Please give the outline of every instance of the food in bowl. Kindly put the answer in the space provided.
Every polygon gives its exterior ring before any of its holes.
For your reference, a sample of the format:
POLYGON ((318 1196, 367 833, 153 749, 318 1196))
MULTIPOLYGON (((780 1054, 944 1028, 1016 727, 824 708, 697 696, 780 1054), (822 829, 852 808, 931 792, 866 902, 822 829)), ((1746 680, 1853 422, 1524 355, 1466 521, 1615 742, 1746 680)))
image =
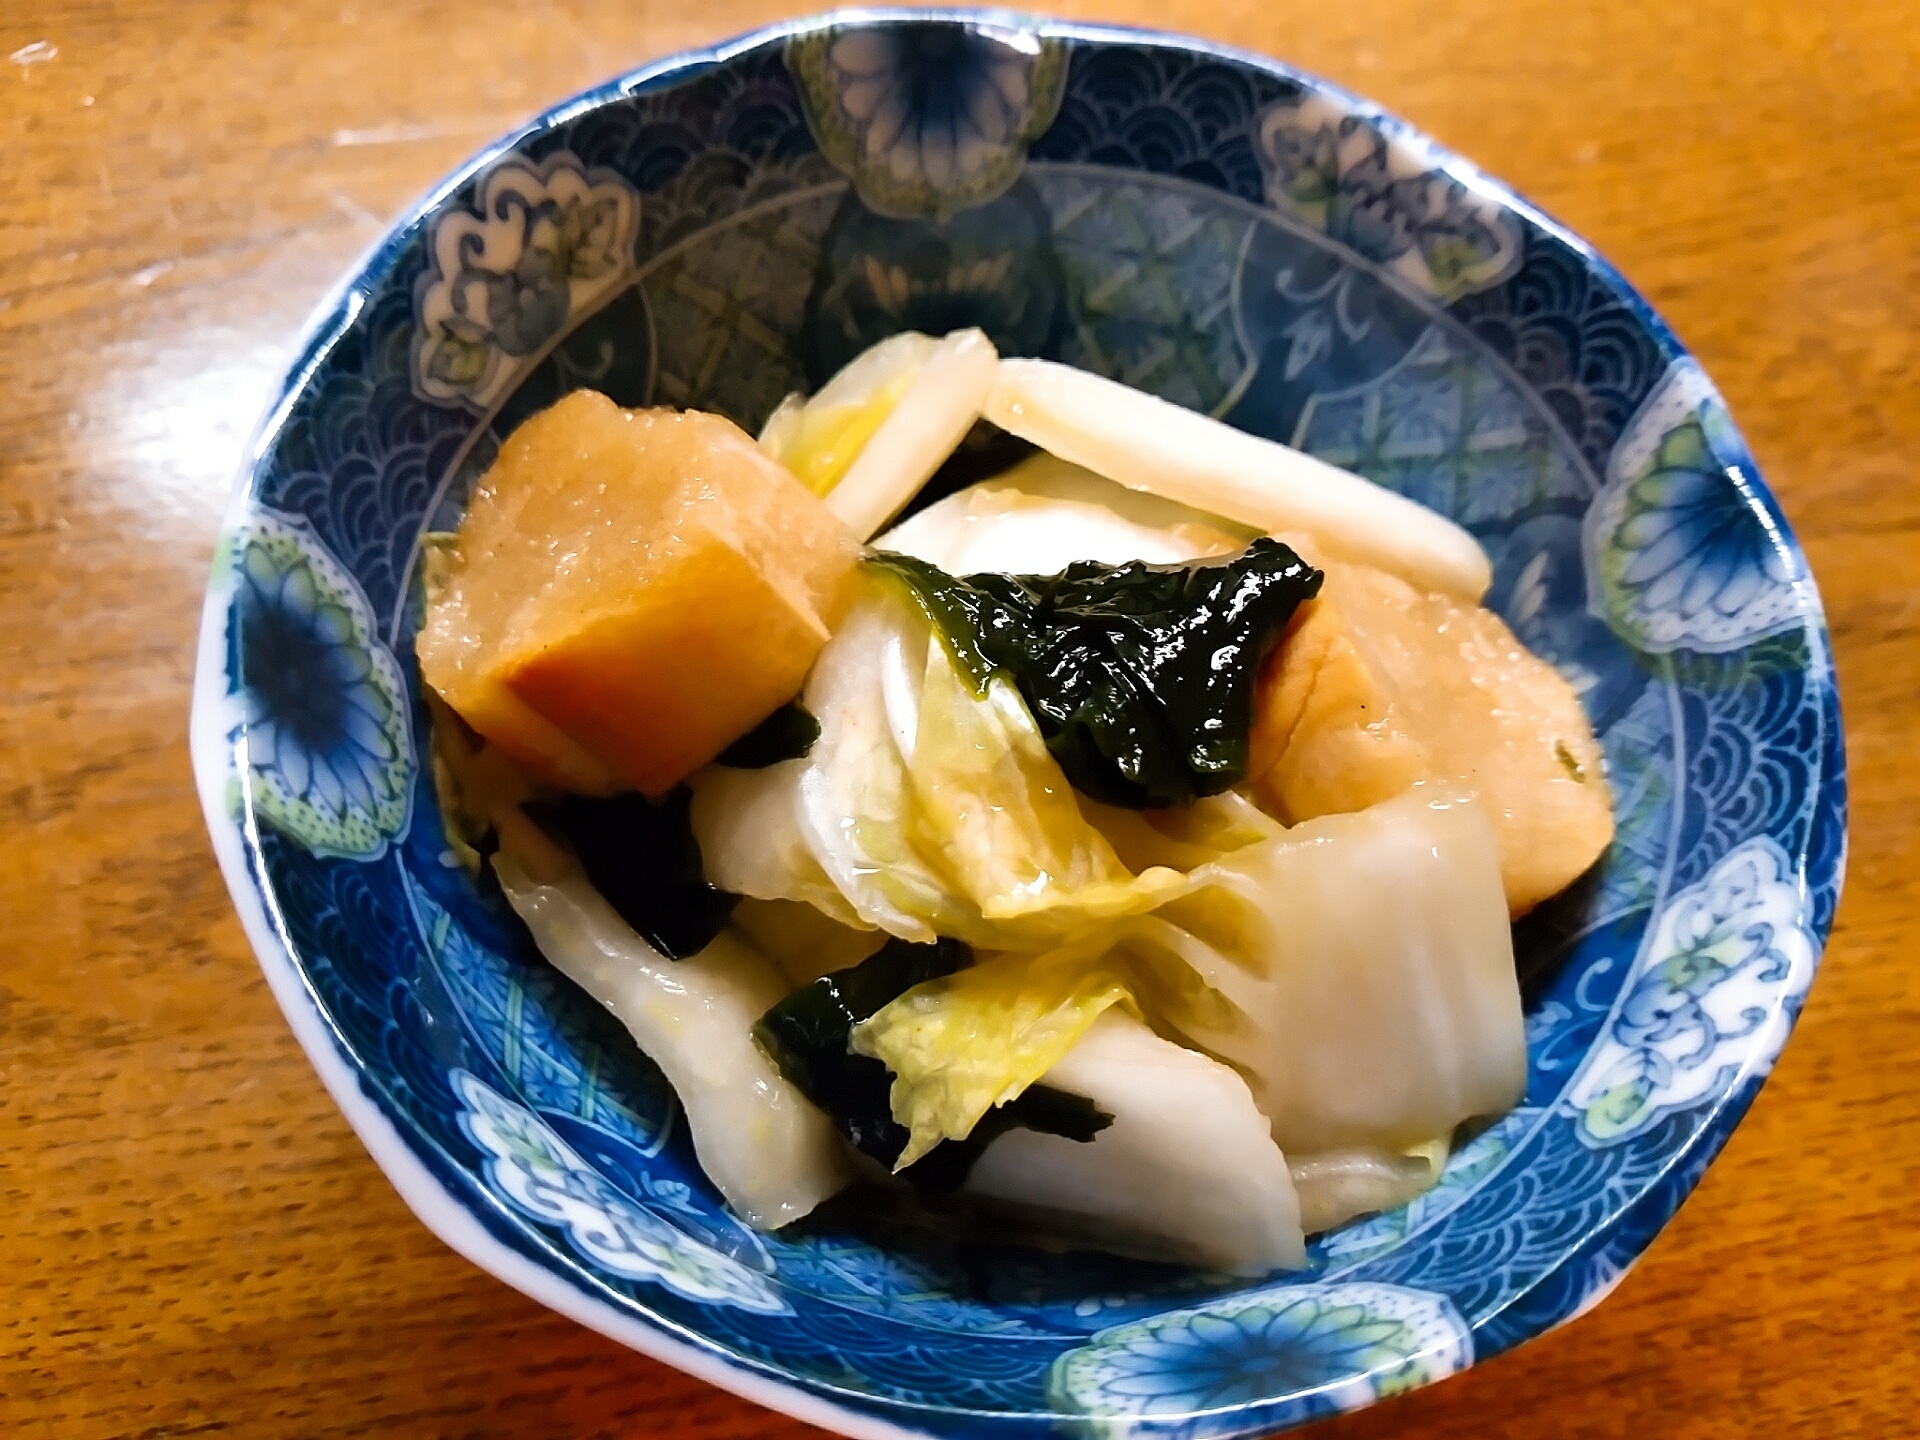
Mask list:
POLYGON ((1614 833, 1599 745, 1572 689, 1481 604, 1491 567, 1467 531, 1372 482, 1089 373, 1047 361, 999 358, 981 332, 893 336, 854 360, 812 398, 789 397, 755 440, 718 415, 623 409, 581 390, 521 425, 479 484, 456 533, 433 538, 419 659, 436 704, 435 773, 450 832, 470 866, 488 869, 546 957, 621 1020, 679 1093, 704 1171, 743 1220, 777 1229, 852 1186, 907 1186, 959 1225, 1252 1275, 1303 1265, 1305 1236, 1405 1202, 1433 1183, 1457 1137, 1519 1101, 1527 1063, 1510 923, 1587 871, 1614 833), (951 489, 941 467, 981 425, 1026 441, 1033 453, 993 479, 951 489))

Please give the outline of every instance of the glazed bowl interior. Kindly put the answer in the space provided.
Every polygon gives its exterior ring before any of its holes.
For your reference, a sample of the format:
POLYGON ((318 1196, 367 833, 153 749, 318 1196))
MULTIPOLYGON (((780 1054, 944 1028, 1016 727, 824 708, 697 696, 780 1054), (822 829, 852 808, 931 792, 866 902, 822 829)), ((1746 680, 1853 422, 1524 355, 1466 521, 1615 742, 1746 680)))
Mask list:
POLYGON ((195 756, 217 849, 274 991, 340 1105, 421 1218, 480 1265, 594 1327, 771 1405, 850 1432, 1046 1432, 1083 1423, 1250 1435, 1440 1377, 1563 1321, 1606 1292, 1679 1204, 1752 1099, 1804 998, 1837 897, 1844 840, 1844 758, 1826 637, 1808 570, 1712 384, 1636 294, 1586 247, 1495 183, 1365 103, 1273 62, 1181 39, 1008 18, 861 13, 792 26, 650 67, 568 103, 476 158, 397 227, 324 309, 242 476, 210 591, 195 700, 195 756), (625 404, 715 409, 754 431, 778 402, 890 333, 981 325, 1005 354, 1048 356, 1103 373, 1361 472, 1458 520, 1483 541, 1496 570, 1488 603, 1575 685, 1604 744, 1619 837, 1595 872, 1517 927, 1531 1070, 1523 1104, 1459 1148, 1431 1193, 1315 1240, 1308 1270, 1252 1282, 1099 1256, 956 1243, 908 1214, 836 1209, 775 1235, 736 1222, 697 1168, 669 1086, 617 1026, 541 960, 494 890, 454 861, 437 809, 412 638, 420 614, 419 537, 457 524, 467 491, 520 420, 587 385, 625 404))

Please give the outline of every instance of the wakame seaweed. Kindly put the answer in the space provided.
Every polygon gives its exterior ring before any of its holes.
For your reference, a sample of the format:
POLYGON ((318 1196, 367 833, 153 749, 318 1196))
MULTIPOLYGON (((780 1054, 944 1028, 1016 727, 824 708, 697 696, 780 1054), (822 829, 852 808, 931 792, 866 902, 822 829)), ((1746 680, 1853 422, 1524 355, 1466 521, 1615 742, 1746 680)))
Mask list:
POLYGON ((876 553, 868 562, 896 574, 911 588, 980 691, 996 673, 1011 679, 1034 715, 1047 744, 1072 785, 1097 801, 1137 809, 1178 805, 1225 790, 1245 777, 1257 675, 1299 605, 1317 595, 1324 577, 1283 543, 1263 536, 1229 559, 1183 565, 1075 563, 1054 577, 981 574, 957 578, 912 557, 876 553))
MULTIPOLYGON (((727 923, 739 897, 714 886, 704 878, 703 858, 690 823, 691 789, 682 784, 656 802, 630 792, 606 798, 568 796, 553 804, 529 806, 529 814, 573 848, 594 887, 644 940, 672 960, 686 959, 704 949, 727 923)), ((797 702, 788 702, 735 742, 719 758, 719 763, 740 768, 760 768, 805 755, 821 733, 817 719, 797 702)))
POLYGON ((551 805, 528 806, 530 816, 568 843, 580 860, 592 885, 642 938, 671 960, 687 959, 706 947, 726 924, 739 898, 705 881, 701 853, 690 823, 691 790, 682 784, 656 802, 630 792, 606 798, 568 796, 551 805))
MULTIPOLYGON (((893 938, 861 964, 825 975, 789 994, 756 1023, 754 1035, 784 1076, 833 1121, 855 1147, 891 1168, 905 1148, 910 1132, 892 1118, 890 1103, 892 1073, 881 1060, 849 1050, 851 1031, 901 994, 919 984, 954 973, 971 961, 967 945, 947 938, 926 946, 893 938)), ((957 1188, 986 1144, 1010 1128, 1023 1127, 1086 1142, 1112 1121, 1084 1097, 1036 1083, 1010 1103, 989 1111, 964 1141, 944 1141, 902 1173, 915 1184, 935 1191, 957 1188)))
POLYGON ((789 994, 762 1017, 753 1033, 785 1077, 833 1120, 855 1147, 891 1165, 905 1147, 909 1131, 892 1120, 889 1101, 891 1073, 882 1061, 849 1051, 851 1030, 910 988, 961 969, 970 959, 970 949, 959 941, 943 940, 920 946, 894 938, 860 964, 821 977, 789 994))
POLYGON ((775 710, 750 731, 733 742, 717 756, 716 763, 733 768, 758 769, 807 755, 822 732, 816 717, 795 700, 775 710))

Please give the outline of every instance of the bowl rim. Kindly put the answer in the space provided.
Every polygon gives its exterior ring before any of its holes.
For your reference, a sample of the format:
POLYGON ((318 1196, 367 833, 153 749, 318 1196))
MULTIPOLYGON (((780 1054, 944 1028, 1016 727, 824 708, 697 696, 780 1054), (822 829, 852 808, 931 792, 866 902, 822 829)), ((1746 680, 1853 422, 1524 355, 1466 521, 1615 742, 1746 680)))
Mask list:
MULTIPOLYGON (((260 860, 260 828, 245 764, 238 763, 222 711, 225 689, 226 601, 217 582, 221 546, 217 546, 196 644, 189 738, 196 787, 222 876, 271 992, 309 1061, 363 1146, 415 1216, 455 1253, 539 1303, 622 1345, 776 1412, 862 1440, 940 1434, 914 1425, 912 1417, 974 1416, 1005 1422, 1062 1419, 1048 1412, 1010 1412, 889 1398, 892 1420, 857 1407, 867 1392, 795 1378, 774 1363, 731 1353, 662 1316, 625 1314, 569 1279, 517 1253, 490 1233, 422 1159, 361 1083, 361 1071, 295 955, 295 944, 260 860), (230 786, 238 783, 241 797, 236 817, 230 786)), ((1270 55, 1166 29, 1064 20, 1005 8, 859 6, 784 20, 646 62, 558 102, 478 149, 429 188, 357 256, 303 322, 289 362, 245 447, 220 524, 220 537, 231 535, 250 511, 256 481, 301 394, 427 223, 467 182, 530 138, 592 110, 796 37, 848 26, 910 22, 1019 29, 1068 43, 1157 47, 1251 68, 1353 106, 1395 136, 1418 139, 1443 172, 1534 225, 1578 256, 1655 337, 1683 356, 1690 353, 1648 300, 1591 244, 1515 190, 1398 116, 1353 91, 1270 55)), ((1649 1190, 1683 1162, 1698 1166, 1682 1200, 1726 1142, 1757 1090, 1736 1084, 1706 1107, 1701 1126, 1649 1181, 1649 1190)), ((1848 828, 1843 729, 1838 730, 1839 765, 1822 755, 1813 774, 1823 791, 1839 778, 1835 799, 1840 848, 1833 882, 1835 907, 1845 884, 1848 828)), ((1809 569, 1801 609, 1822 649, 1828 687, 1833 688, 1830 639, 1809 569)), ((1565 1251, 1528 1288, 1544 1284, 1631 1212, 1631 1204, 1565 1251)), ((1572 1313, 1514 1344, 1579 1318, 1613 1290, 1654 1237, 1650 1234, 1612 1281, 1587 1296, 1572 1313)), ((1175 1425, 1258 1406, 1255 1402, 1148 1419, 1149 1426, 1175 1425)), ((1773 497, 1756 466, 1747 500, 1773 497)), ((1813 933, 1816 973, 1831 924, 1813 933)), ((1838 690, 1828 698, 1839 729, 1838 690)))

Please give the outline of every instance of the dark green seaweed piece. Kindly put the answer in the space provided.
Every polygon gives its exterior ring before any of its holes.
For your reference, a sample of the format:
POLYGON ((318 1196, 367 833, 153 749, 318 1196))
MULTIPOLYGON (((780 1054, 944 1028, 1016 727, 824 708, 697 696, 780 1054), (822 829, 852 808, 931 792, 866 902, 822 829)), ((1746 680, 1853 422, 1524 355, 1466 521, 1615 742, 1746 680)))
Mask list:
MULTIPOLYGON (((905 991, 958 970, 971 961, 968 946, 946 938, 929 945, 917 945, 895 938, 862 963, 820 978, 788 995, 757 1022, 753 1034, 784 1076, 829 1117, 855 1147, 891 1168, 904 1149, 910 1133, 892 1118, 889 1098, 893 1075, 882 1061, 849 1050, 851 1031, 905 991)), ((988 1113, 964 1142, 945 1141, 902 1173, 908 1180, 929 1189, 956 1189, 985 1145, 1015 1125, 1086 1141, 1112 1121, 1085 1098, 1042 1085, 1032 1085, 1013 1101, 988 1113)))
POLYGON ((860 964, 828 974, 794 991, 767 1012, 755 1026, 754 1035, 785 1077, 830 1118, 855 1147, 891 1166, 907 1143, 908 1131, 891 1119, 889 1096, 892 1074, 881 1060, 849 1051, 851 1030, 913 986, 953 973, 970 962, 971 952, 963 942, 942 939, 930 945, 918 945, 894 938, 860 964))
POLYGON ((1005 674, 1016 685, 1071 785, 1098 801, 1135 809, 1174 806, 1225 790, 1245 777, 1257 672, 1299 605, 1317 595, 1324 577, 1281 542, 1263 536, 1230 559, 1187 565, 1077 563, 1051 578, 989 574, 955 577, 912 557, 876 553, 869 561, 903 578, 982 692, 993 674, 1005 674))
POLYGON ((706 947, 726 924, 739 897, 716 888, 705 879, 699 846, 690 826, 691 790, 682 784, 655 803, 631 792, 607 798, 568 796, 551 805, 527 806, 529 815, 570 846, 581 861, 591 884, 641 937, 670 959, 688 959, 706 947))
POLYGON ((717 758, 716 763, 733 768, 758 769, 807 755, 822 732, 817 719, 796 700, 772 712, 751 731, 732 742, 717 758))

